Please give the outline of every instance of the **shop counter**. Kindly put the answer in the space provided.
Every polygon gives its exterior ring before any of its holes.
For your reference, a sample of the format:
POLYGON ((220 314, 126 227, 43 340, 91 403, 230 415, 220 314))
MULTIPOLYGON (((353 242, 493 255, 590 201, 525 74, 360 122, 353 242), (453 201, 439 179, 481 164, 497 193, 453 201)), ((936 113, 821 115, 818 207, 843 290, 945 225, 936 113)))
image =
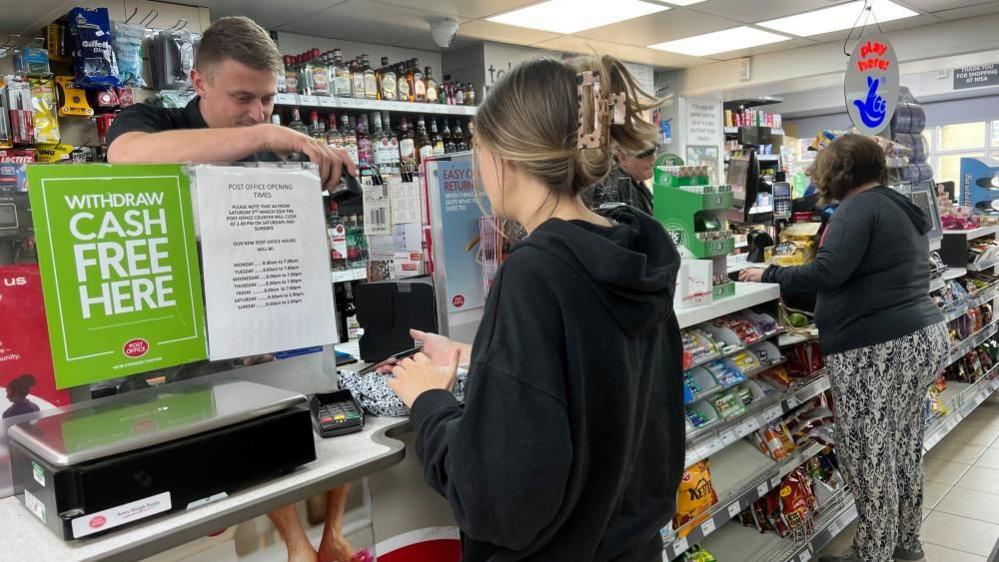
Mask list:
POLYGON ((303 500, 337 486, 348 483, 401 462, 405 456, 406 444, 395 437, 409 430, 408 419, 367 416, 364 431, 328 439, 316 438, 317 460, 297 469, 294 473, 242 491, 234 495, 188 511, 176 512, 97 537, 66 542, 58 538, 23 506, 21 495, 0 499, 0 519, 3 523, 3 548, 0 559, 24 561, 57 560, 61 562, 96 560, 137 560, 211 534, 268 512, 278 507, 303 500))

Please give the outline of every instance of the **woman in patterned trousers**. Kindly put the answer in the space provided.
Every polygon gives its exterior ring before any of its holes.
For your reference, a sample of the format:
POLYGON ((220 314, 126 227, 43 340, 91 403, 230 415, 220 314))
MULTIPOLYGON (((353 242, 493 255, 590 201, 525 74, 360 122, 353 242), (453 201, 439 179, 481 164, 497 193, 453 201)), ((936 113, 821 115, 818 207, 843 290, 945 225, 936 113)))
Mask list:
POLYGON ((844 556, 821 556, 819 562, 888 562, 894 560, 916 561, 924 559, 920 538, 923 479, 922 450, 924 424, 923 405, 927 385, 943 369, 949 346, 943 315, 929 297, 928 246, 929 218, 907 198, 886 187, 885 154, 875 141, 859 135, 845 135, 818 154, 811 177, 825 200, 841 202, 825 232, 814 262, 805 266, 742 271, 741 280, 779 283, 784 290, 817 292, 816 321, 830 379, 836 418, 836 454, 846 482, 854 496, 859 516, 858 529, 852 550, 844 556))

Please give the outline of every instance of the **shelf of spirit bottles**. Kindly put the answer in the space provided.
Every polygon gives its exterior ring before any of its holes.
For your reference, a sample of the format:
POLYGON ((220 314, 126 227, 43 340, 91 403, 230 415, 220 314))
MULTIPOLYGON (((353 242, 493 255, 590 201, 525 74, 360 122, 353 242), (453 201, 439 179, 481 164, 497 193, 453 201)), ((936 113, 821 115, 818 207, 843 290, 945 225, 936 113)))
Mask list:
POLYGON ((476 112, 476 106, 453 105, 433 103, 419 103, 322 96, 308 96, 293 94, 276 94, 275 105, 286 106, 311 107, 342 110, 346 109, 364 111, 379 111, 402 112, 416 114, 427 114, 473 116, 476 112))

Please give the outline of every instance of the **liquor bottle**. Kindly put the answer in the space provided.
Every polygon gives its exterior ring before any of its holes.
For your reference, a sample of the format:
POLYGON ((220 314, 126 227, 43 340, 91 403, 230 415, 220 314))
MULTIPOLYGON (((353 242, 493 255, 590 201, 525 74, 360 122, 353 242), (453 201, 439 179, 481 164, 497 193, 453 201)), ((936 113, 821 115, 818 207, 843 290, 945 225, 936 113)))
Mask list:
POLYGON ((309 135, 314 138, 325 139, 325 125, 319 118, 318 111, 313 109, 310 113, 309 135))
POLYGON ((384 173, 383 166, 387 163, 383 160, 384 154, 382 150, 382 141, 384 134, 380 112, 373 112, 371 116, 372 129, 370 135, 370 139, 372 147, 372 163, 377 173, 384 173))
POLYGON ((299 108, 295 107, 292 111, 292 118, 288 125, 288 127, 298 132, 308 135, 309 133, 308 127, 301 120, 299 108))
POLYGON ((364 72, 359 62, 355 60, 350 62, 352 97, 359 99, 363 99, 366 97, 365 92, 365 83, 364 72))
POLYGON ((324 57, 318 53, 318 49, 313 49, 316 54, 310 63, 311 68, 310 73, 313 83, 313 95, 317 96, 326 97, 330 97, 329 73, 329 69, 324 57))
POLYGON ((400 122, 399 143, 400 160, 407 168, 410 171, 414 170, 417 162, 417 156, 415 144, 415 138, 414 133, 406 118, 402 118, 400 122))
POLYGON ((340 49, 334 49, 334 67, 335 71, 334 88, 337 96, 346 98, 353 97, 352 92, 352 86, 350 73, 342 58, 342 54, 340 49))
POLYGON ((398 174, 400 170, 400 160, 401 160, 399 139, 394 130, 392 130, 389 112, 385 111, 382 114, 382 120, 383 132, 381 148, 383 151, 382 159, 390 174, 398 174))
POLYGON ((398 99, 397 77, 394 69, 388 65, 388 57, 382 57, 382 72, 379 87, 381 95, 381 99, 393 101, 398 99))
POLYGON ((432 151, 434 155, 442 155, 446 153, 446 148, 444 138, 439 129, 438 128, 437 120, 436 118, 431 121, 431 131, 430 129, 431 140, 433 147, 432 151))
POLYGON ((398 92, 397 97, 398 101, 410 102, 411 92, 412 91, 405 67, 401 63, 396 65, 397 87, 398 92))
POLYGON ((282 70, 277 73, 277 91, 279 94, 283 93, 287 93, 287 77, 285 68, 287 63, 286 62, 286 56, 282 57, 283 65, 282 70))
POLYGON ((290 55, 286 55, 283 57, 285 72, 285 91, 290 94, 298 94, 298 74, 294 67, 294 58, 290 55))
POLYGON ((415 102, 415 74, 413 65, 412 60, 406 62, 406 79, 409 86, 408 99, 407 101, 411 102, 415 102))
POLYGON ((460 152, 470 150, 469 143, 461 126, 461 120, 455 120, 455 127, 452 134, 456 146, 456 150, 460 152))
POLYGON ((437 83, 432 76, 432 70, 430 66, 426 66, 425 69, 424 79, 426 85, 425 98, 428 103, 438 103, 438 87, 437 83))
POLYGON ((469 81, 465 94, 465 104, 471 106, 476 105, 476 91, 474 85, 469 81))
POLYGON ((370 175, 373 173, 373 166, 372 139, 369 133, 368 122, 368 117, 365 113, 358 117, 357 128, 357 146, 358 158, 357 162, 359 174, 370 175))
POLYGON ((449 154, 457 151, 457 144, 455 141, 447 119, 443 119, 443 129, 441 132, 444 144, 444 152, 449 154))
POLYGON ((336 115, 330 112, 328 121, 329 123, 325 138, 327 144, 332 147, 341 149, 344 148, 340 131, 338 130, 337 119, 336 115))
POLYGON ((465 92, 463 84, 459 83, 454 83, 454 105, 465 105, 465 92))
POLYGON ((415 146, 419 157, 419 161, 422 162, 427 158, 431 157, 434 153, 434 148, 432 140, 429 138, 426 127, 424 117, 420 116, 417 122, 417 126, 415 136, 415 146))
POLYGON ((355 131, 350 125, 350 117, 345 114, 340 117, 341 128, 341 136, 343 148, 349 155, 353 162, 357 163, 359 158, 358 153, 358 139, 355 131))
POLYGON ((367 54, 363 54, 361 58, 362 62, 361 64, 363 73, 365 98, 372 100, 378 99, 378 89, 375 71, 370 66, 369 58, 367 54))
POLYGON ((414 68, 413 72, 414 76, 414 89, 413 91, 414 101, 422 103, 427 101, 427 93, 426 84, 423 72, 418 66, 418 62, 415 58, 413 61, 414 68))

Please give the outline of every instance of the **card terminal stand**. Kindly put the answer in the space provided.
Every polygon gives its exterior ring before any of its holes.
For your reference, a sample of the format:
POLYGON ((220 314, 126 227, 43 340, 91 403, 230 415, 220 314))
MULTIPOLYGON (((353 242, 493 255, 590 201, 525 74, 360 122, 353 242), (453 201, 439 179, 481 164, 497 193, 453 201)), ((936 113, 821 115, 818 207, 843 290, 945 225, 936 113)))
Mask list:
POLYGON ((315 393, 310 399, 310 408, 312 412, 314 429, 323 438, 333 437, 361 431, 364 425, 364 414, 360 405, 353 395, 350 390, 345 389, 327 393, 315 393))

